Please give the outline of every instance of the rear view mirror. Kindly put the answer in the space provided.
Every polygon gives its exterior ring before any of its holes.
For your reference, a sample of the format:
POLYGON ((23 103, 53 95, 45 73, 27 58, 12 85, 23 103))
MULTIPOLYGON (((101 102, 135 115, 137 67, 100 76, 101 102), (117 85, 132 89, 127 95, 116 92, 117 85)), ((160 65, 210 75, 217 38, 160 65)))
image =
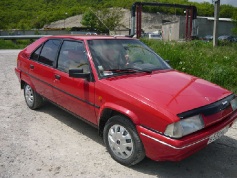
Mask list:
POLYGON ((89 80, 90 80, 90 73, 83 73, 83 69, 69 69, 69 77, 76 78, 83 78, 89 80))

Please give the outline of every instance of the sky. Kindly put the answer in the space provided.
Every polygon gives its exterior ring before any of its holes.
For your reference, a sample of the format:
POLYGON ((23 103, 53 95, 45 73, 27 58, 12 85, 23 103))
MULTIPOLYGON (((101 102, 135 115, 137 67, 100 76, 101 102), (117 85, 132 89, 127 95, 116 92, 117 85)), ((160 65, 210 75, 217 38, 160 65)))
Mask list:
MULTIPOLYGON (((220 0, 221 4, 227 4, 237 7, 237 0, 220 0)), ((211 3, 212 3, 212 0, 188 0, 191 2, 200 2, 198 3, 202 2, 206 2, 204 1, 211 3)))

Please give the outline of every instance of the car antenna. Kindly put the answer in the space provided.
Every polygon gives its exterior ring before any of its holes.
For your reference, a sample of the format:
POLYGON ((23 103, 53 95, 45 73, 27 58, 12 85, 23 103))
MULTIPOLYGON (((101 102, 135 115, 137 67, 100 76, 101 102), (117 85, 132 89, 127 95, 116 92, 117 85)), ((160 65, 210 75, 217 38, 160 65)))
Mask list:
POLYGON ((91 8, 88 9, 98 18, 98 20, 108 29, 106 30, 112 31, 107 27, 109 26, 106 26, 104 22, 93 12, 91 8))

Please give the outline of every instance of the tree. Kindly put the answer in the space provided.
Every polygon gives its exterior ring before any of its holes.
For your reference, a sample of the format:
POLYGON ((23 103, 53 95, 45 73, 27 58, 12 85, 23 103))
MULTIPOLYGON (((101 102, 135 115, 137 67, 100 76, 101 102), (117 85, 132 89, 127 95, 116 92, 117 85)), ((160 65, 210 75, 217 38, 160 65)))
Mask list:
POLYGON ((120 10, 122 9, 115 8, 111 8, 111 9, 104 8, 104 9, 96 11, 92 11, 92 9, 89 10, 84 13, 82 19, 81 24, 92 29, 95 29, 100 32, 108 32, 109 30, 113 30, 121 25, 121 21, 123 17, 124 13, 120 10))
POLYGON ((233 6, 227 5, 222 5, 220 9, 220 16, 224 18, 231 18, 233 16, 234 10, 235 8, 233 6))
POLYGON ((232 20, 233 20, 235 24, 235 28, 233 29, 233 33, 237 34, 237 10, 235 10, 234 14, 233 12, 232 20))
POLYGON ((98 11, 97 12, 97 16, 99 20, 97 28, 101 30, 101 31, 114 30, 120 26, 121 26, 121 21, 123 17, 124 13, 122 12, 120 8, 111 8, 109 9, 105 9, 98 11))
POLYGON ((25 30, 29 30, 30 28, 29 24, 31 23, 27 20, 22 19, 17 25, 17 28, 23 30, 24 33, 25 30))
POLYGON ((81 24, 87 27, 89 27, 89 28, 94 30, 96 27, 97 22, 97 18, 95 14, 90 10, 87 10, 83 15, 82 19, 81 24))

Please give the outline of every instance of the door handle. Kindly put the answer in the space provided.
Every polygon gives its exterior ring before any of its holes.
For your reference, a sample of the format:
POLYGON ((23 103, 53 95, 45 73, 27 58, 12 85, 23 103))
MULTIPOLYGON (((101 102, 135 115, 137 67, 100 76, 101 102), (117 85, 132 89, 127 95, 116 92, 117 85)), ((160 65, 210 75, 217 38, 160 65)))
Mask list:
POLYGON ((30 69, 34 69, 34 65, 30 64, 30 69))
POLYGON ((57 74, 55 74, 55 78, 59 80, 60 80, 61 76, 57 74))

